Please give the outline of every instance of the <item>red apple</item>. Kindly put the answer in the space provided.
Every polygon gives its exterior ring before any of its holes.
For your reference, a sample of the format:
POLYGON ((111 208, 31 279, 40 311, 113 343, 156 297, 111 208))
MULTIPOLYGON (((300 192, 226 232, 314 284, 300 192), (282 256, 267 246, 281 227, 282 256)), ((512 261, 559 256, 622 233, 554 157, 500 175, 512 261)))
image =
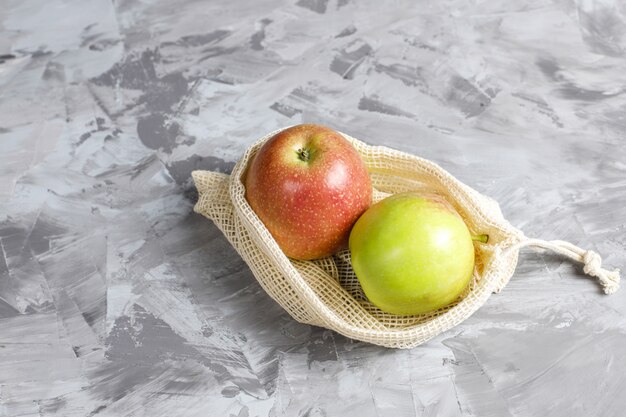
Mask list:
POLYGON ((372 186, 365 166, 360 156, 351 144, 336 131, 320 125, 304 124, 285 129, 271 138, 262 146, 249 165, 245 181, 246 199, 287 256, 295 259, 310 260, 328 256, 346 247, 352 226, 372 202, 372 186))

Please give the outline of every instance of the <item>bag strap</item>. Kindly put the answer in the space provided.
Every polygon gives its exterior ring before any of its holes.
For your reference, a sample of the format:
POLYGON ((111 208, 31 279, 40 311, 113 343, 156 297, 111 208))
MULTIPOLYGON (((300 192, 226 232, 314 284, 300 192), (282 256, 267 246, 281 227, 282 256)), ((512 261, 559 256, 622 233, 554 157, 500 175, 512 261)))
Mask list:
POLYGON ((531 238, 525 238, 516 244, 506 249, 506 252, 518 250, 524 247, 529 247, 550 250, 566 257, 570 259, 584 264, 583 270, 586 275, 596 277, 601 284, 605 294, 613 294, 619 289, 620 283, 620 269, 609 270, 602 268, 602 258, 597 252, 583 249, 569 242, 558 240, 549 241, 531 238))

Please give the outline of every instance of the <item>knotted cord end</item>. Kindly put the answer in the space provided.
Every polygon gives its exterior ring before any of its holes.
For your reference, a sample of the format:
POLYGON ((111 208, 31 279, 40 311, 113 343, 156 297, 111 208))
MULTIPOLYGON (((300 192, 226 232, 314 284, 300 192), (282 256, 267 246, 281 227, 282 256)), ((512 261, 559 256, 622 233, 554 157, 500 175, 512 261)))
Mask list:
POLYGON ((586 274, 598 278, 603 288, 605 294, 613 294, 619 289, 620 279, 620 270, 618 269, 611 271, 602 268, 602 260, 599 254, 591 250, 586 250, 582 256, 582 260, 584 264, 583 270, 586 274))
POLYGON ((517 244, 511 246, 506 250, 518 250, 523 247, 527 246, 551 250, 573 260, 584 264, 583 270, 585 274, 596 277, 602 286, 605 294, 613 294, 619 289, 620 283, 620 269, 610 271, 602 268, 602 259, 600 255, 594 251, 590 250, 585 250, 568 242, 559 240, 548 241, 537 239, 528 238, 519 241, 517 244))

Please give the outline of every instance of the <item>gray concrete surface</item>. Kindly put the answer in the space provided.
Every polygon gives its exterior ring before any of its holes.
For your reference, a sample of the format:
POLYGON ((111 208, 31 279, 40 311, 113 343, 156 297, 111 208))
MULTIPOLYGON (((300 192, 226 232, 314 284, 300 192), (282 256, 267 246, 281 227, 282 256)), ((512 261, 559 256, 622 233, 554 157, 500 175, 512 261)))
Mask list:
POLYGON ((425 1, 286 0, 276 1, 0 0, 0 384, 0 416, 316 416, 398 417, 407 416, 623 416, 626 405, 626 289, 608 297, 577 266, 552 255, 525 252, 510 284, 467 321, 418 348, 400 352, 355 342, 326 330, 296 323, 264 294, 245 265, 210 222, 190 212, 196 196, 188 175, 193 168, 228 172, 246 147, 269 130, 302 122, 324 123, 373 144, 384 144, 434 160, 469 185, 499 201, 506 217, 530 236, 563 239, 600 252, 608 266, 626 267, 626 3, 617 0, 425 1))

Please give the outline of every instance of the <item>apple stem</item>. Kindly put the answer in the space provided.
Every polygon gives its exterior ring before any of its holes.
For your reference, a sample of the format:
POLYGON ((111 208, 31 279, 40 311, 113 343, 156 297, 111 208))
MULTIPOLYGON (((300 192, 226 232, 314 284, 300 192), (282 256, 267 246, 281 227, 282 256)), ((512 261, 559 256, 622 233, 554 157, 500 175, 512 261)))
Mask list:
POLYGON ((485 234, 480 234, 482 235, 473 235, 472 238, 473 241, 477 241, 483 243, 487 243, 489 240, 489 235, 485 234))
POLYGON ((298 156, 300 160, 305 162, 309 161, 310 157, 310 153, 308 149, 302 148, 298 150, 298 156))

